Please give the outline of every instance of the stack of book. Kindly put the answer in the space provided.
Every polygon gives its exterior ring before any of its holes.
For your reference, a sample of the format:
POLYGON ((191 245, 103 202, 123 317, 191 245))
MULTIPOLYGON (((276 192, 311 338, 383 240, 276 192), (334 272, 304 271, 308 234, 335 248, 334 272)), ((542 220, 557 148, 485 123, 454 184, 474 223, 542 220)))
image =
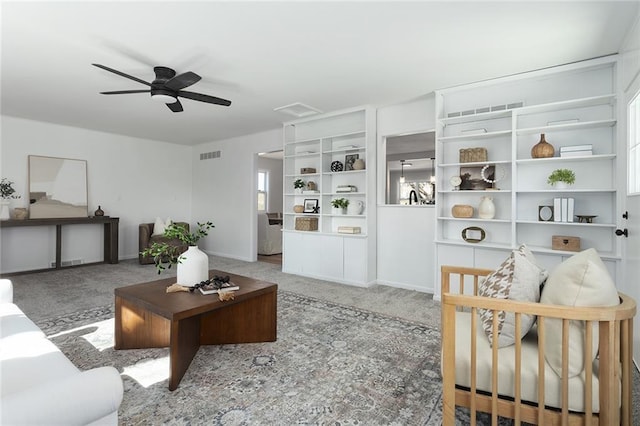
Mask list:
POLYGON ((353 192, 357 192, 357 188, 353 185, 338 185, 335 192, 340 193, 353 192))
POLYGON ((592 144, 583 144, 585 145, 564 146, 560 148, 560 157, 572 157, 589 156, 593 155, 592 148, 592 144))
POLYGON ((346 226, 339 226, 338 229, 338 233, 353 234, 359 234, 361 233, 361 229, 360 227, 346 226))
POLYGON ((554 222, 574 222, 574 206, 575 202, 574 198, 563 198, 556 197, 554 200, 554 222))

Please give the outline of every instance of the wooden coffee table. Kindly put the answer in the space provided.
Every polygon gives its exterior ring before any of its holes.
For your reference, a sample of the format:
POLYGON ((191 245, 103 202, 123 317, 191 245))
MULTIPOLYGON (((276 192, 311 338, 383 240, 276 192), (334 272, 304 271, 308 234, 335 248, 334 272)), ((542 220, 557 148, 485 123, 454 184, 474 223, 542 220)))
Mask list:
POLYGON ((229 275, 232 282, 241 288, 235 292, 235 300, 220 302, 217 294, 202 295, 199 290, 187 292, 166 293, 166 287, 176 282, 174 277, 115 289, 115 349, 132 349, 158 347, 170 347, 170 365, 169 390, 175 390, 201 345, 235 344, 240 343, 271 342, 277 340, 277 322, 276 318, 277 298, 277 284, 257 280, 216 270, 210 270, 209 277, 229 275))

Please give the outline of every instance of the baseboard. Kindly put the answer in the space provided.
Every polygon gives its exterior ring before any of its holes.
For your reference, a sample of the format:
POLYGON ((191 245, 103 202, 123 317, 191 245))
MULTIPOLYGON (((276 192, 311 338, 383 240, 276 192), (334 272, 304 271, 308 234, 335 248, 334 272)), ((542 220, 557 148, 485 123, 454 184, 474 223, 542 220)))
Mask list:
POLYGON ((377 280, 376 283, 382 285, 397 288, 416 291, 418 292, 430 294, 434 294, 434 290, 431 288, 427 288, 409 284, 397 282, 382 280, 377 280))
POLYGON ((221 257, 249 262, 254 262, 254 260, 248 257, 236 256, 226 253, 224 253, 200 249, 204 252, 209 255, 221 257))

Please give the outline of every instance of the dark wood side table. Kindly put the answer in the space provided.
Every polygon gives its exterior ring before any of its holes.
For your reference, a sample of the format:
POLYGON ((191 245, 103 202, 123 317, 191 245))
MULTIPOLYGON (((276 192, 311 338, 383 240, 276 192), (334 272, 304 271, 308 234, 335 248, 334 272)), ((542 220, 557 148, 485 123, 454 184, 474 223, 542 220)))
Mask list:
POLYGON ((166 293, 166 287, 176 282, 174 277, 115 289, 115 350, 159 347, 169 347, 170 361, 169 391, 176 389, 201 345, 211 345, 266 342, 277 341, 277 284, 256 280, 251 278, 215 270, 210 270, 209 277, 229 275, 232 282, 241 288, 235 292, 235 300, 220 302, 217 294, 204 295, 198 290, 191 292, 166 293))
MULTIPOLYGON (((54 268, 40 269, 36 271, 43 271, 53 269, 59 269, 63 268, 61 259, 62 245, 62 226, 78 224, 104 224, 104 259, 102 263, 117 264, 119 260, 118 250, 119 238, 119 218, 107 216, 100 216, 98 217, 64 218, 40 219, 10 220, 0 221, 0 228, 38 226, 56 226, 56 264, 54 268)), ((19 273, 32 272, 36 272, 34 271, 23 271, 19 273)))

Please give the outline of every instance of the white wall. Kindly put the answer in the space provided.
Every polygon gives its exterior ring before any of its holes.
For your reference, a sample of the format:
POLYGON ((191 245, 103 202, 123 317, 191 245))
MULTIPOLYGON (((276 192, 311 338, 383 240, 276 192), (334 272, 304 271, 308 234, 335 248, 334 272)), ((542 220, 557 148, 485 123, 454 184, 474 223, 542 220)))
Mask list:
POLYGON ((199 246, 208 253, 248 261, 255 261, 257 256, 256 237, 256 189, 257 153, 273 151, 282 149, 282 128, 199 145, 193 148, 193 222, 211 220, 215 227, 199 246), (220 158, 199 160, 200 153, 221 150, 220 158))
POLYGON ((385 138, 389 136, 430 131, 435 128, 435 102, 433 94, 431 94, 405 103, 379 108, 377 112, 378 195, 377 220, 377 282, 381 284, 433 293, 435 288, 433 280, 435 249, 434 239, 435 211, 434 206, 410 206, 384 205, 385 169, 385 138))
MULTIPOLYGON (((637 283, 640 272, 640 195, 627 197, 625 208, 629 213, 629 220, 620 225, 629 229, 629 237, 625 242, 623 255, 625 268, 624 275, 624 283, 617 283, 621 291, 634 298, 636 302, 640 302, 640 288, 637 283)), ((634 26, 626 37, 626 41, 620 50, 621 54, 621 88, 624 92, 623 102, 621 122, 625 123, 624 129, 620 129, 625 140, 629 137, 627 132, 626 105, 640 89, 640 12, 639 12, 634 26)), ((640 354, 640 315, 637 314, 634 320, 634 334, 633 351, 637 365, 640 354)), ((624 153, 627 147, 622 146, 620 151, 624 153)))
POLYGON ((266 158, 262 157, 258 157, 258 169, 263 170, 268 172, 267 205, 267 212, 272 213, 283 212, 283 161, 281 160, 266 158))
MULTIPOLYGON (((22 198, 12 202, 12 208, 28 206, 28 155, 39 155, 87 160, 88 202, 91 215, 100 204, 106 215, 119 217, 119 255, 120 259, 138 257, 138 224, 144 222, 152 222, 156 216, 178 220, 189 220, 191 215, 191 148, 183 146, 10 117, 1 116, 0 175, 15 182, 15 188, 22 198)), ((48 267, 55 258, 55 227, 22 227, 1 229, 0 234, 0 272, 5 273, 48 267)), ((86 262, 102 261, 103 232, 101 226, 91 225, 63 226, 63 260, 82 259, 86 262)))

